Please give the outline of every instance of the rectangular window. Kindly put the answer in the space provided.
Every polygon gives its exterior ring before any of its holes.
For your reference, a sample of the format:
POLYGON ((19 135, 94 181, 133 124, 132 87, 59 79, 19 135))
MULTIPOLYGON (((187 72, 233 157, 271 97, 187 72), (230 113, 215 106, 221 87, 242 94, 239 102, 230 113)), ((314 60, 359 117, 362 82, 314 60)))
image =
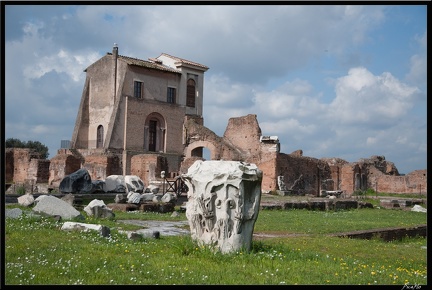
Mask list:
POLYGON ((189 79, 187 82, 186 102, 186 105, 189 107, 195 107, 195 97, 196 91, 195 86, 195 82, 193 79, 189 79))
POLYGON ((167 102, 170 103, 175 104, 176 102, 176 89, 171 87, 168 87, 167 92, 167 102))
POLYGON ((134 97, 138 98, 142 98, 143 84, 143 83, 138 81, 134 81, 134 97))

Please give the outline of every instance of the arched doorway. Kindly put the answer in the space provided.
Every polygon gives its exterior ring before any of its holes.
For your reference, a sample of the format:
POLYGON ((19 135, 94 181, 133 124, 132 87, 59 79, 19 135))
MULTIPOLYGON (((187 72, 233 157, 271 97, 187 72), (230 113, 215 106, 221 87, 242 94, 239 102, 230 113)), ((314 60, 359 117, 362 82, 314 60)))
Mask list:
POLYGON ((151 152, 165 152, 165 146, 166 126, 164 118, 158 113, 151 113, 146 119, 144 129, 144 150, 151 152))

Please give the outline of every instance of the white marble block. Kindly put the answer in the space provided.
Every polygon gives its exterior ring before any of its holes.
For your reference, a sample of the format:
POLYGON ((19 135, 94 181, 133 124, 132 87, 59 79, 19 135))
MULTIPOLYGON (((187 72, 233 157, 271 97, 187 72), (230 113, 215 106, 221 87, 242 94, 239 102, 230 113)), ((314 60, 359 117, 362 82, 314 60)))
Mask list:
POLYGON ((181 177, 189 188, 188 195, 188 201, 186 205, 186 215, 189 222, 191 237, 201 245, 208 245, 225 253, 239 251, 250 251, 251 247, 254 225, 258 215, 261 197, 262 171, 254 164, 237 161, 204 161, 198 160, 181 177))

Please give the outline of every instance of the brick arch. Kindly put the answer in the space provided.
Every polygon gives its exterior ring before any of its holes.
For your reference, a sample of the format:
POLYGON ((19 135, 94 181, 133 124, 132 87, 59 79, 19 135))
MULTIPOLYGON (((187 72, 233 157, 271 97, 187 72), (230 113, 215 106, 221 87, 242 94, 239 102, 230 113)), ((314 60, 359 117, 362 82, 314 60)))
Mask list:
POLYGON ((158 152, 160 151, 165 152, 166 129, 166 122, 163 116, 160 113, 154 112, 147 116, 144 122, 144 143, 143 145, 145 150, 148 151, 158 152))
POLYGON ((210 156, 211 160, 219 160, 220 158, 220 150, 219 146, 214 146, 216 145, 209 141, 205 141, 199 140, 201 141, 196 141, 192 143, 191 143, 185 148, 184 153, 184 154, 186 158, 190 158, 192 154, 190 153, 197 148, 204 147, 209 149, 210 151, 210 156))

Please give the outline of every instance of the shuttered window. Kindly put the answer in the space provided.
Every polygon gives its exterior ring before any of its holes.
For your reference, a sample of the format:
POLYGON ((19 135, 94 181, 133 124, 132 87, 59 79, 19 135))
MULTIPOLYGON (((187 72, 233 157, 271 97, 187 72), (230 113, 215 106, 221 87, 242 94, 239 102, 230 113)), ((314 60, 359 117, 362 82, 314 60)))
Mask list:
POLYGON ((138 81, 134 81, 134 97, 138 98, 142 98, 142 95, 143 83, 138 81))
POLYGON ((187 82, 187 98, 186 105, 189 107, 195 107, 195 97, 196 93, 195 82, 193 79, 189 79, 187 82))
POLYGON ((167 102, 170 103, 175 104, 176 102, 176 89, 171 87, 168 87, 167 92, 167 102))

